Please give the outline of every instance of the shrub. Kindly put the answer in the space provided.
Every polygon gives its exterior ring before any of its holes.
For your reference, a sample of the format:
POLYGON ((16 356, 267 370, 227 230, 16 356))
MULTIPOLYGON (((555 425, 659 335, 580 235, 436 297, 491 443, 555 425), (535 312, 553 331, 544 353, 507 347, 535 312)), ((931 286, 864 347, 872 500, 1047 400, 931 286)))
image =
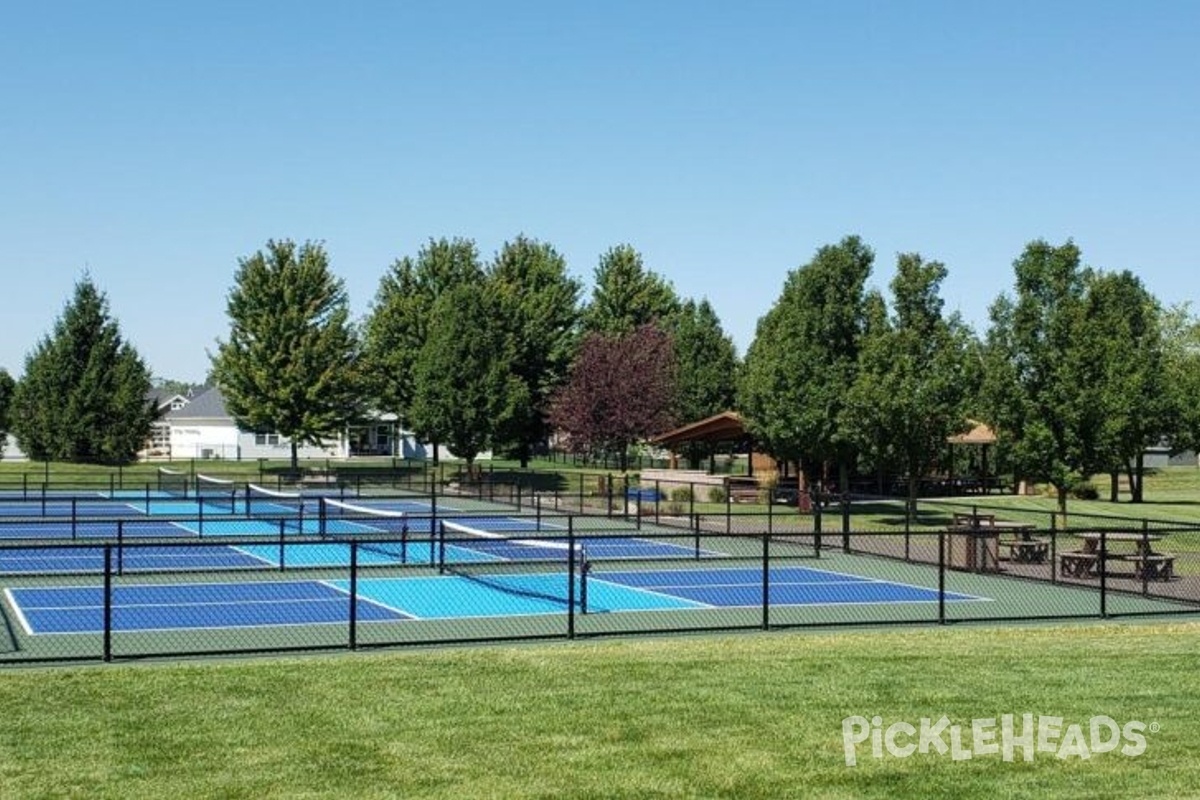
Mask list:
POLYGON ((1099 492, 1096 486, 1088 479, 1080 477, 1081 478, 1073 478, 1068 484, 1068 495, 1076 499, 1085 500, 1095 500, 1099 499, 1099 492))
POLYGON ((709 503, 721 503, 726 501, 726 490, 722 487, 713 487, 709 489, 708 496, 709 503))
POLYGON ((691 487, 685 486, 680 486, 671 490, 670 499, 676 503, 687 503, 692 500, 693 496, 691 487))

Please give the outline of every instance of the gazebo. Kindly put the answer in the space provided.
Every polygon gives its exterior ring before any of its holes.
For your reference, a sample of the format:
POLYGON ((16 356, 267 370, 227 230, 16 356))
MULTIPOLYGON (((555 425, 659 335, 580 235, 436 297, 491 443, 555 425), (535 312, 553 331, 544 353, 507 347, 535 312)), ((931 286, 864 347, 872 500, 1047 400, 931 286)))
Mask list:
POLYGON ((723 487, 735 499, 750 499, 757 495, 758 483, 754 476, 756 467, 774 469, 774 460, 766 461, 754 452, 751 437, 747 434, 740 415, 733 411, 725 411, 650 438, 649 443, 666 449, 670 452, 669 470, 642 470, 642 480, 673 486, 678 485, 704 484, 723 487), (690 444, 731 444, 749 454, 748 474, 744 476, 715 476, 715 456, 710 450, 708 470, 693 470, 679 469, 679 449, 690 444))
POLYGON ((967 422, 971 427, 968 431, 948 437, 947 441, 950 445, 949 475, 951 482, 951 486, 955 486, 954 465, 954 446, 970 446, 980 448, 980 482, 977 488, 987 494, 995 483, 989 473, 988 462, 989 448, 997 443, 997 437, 993 429, 980 421, 968 419, 967 422))

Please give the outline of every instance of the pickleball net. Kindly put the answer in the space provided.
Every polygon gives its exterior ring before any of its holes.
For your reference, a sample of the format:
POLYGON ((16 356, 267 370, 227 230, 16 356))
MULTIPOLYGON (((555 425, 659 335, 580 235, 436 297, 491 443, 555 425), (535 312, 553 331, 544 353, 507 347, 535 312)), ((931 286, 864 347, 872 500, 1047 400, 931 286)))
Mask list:
POLYGON ((196 498, 204 505, 211 506, 222 512, 235 513, 237 502, 237 486, 235 480, 212 477, 197 473, 194 481, 196 498))
MULTIPOLYGON (((396 559, 401 563, 409 563, 409 520, 406 512, 367 507, 325 497, 319 497, 318 533, 323 538, 347 543, 354 542, 362 550, 387 556, 396 559)), ((432 541, 426 545, 432 551, 432 541)))
POLYGON ((587 578, 590 568, 586 548, 571 537, 568 541, 524 539, 471 527, 460 522, 442 520, 439 524, 437 559, 439 572, 462 578, 508 594, 549 601, 587 613, 587 578), (550 573, 542 571, 547 563, 556 568, 550 573), (529 572, 529 564, 539 566, 539 572, 529 572))
MULTIPOLYGON (((307 498, 299 492, 291 492, 271 489, 249 482, 246 487, 244 500, 247 516, 265 516, 274 517, 282 514, 303 515, 305 510, 307 498)), ((315 499, 309 499, 310 504, 315 505, 315 499)))
POLYGON ((158 490, 169 495, 179 497, 187 497, 192 480, 188 472, 162 467, 157 468, 158 490))

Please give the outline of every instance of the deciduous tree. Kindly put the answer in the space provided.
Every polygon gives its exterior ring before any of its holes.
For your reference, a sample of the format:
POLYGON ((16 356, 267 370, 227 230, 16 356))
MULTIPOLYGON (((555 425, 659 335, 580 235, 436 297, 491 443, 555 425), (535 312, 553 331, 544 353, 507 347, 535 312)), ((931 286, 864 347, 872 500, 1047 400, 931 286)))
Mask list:
POLYGON ((660 325, 679 309, 679 300, 672 285, 659 275, 645 268, 640 253, 628 244, 614 246, 602 256, 594 274, 594 287, 592 299, 583 312, 583 327, 586 332, 628 333, 643 325, 652 324, 660 325))
POLYGON ((629 445, 668 429, 674 424, 673 408, 676 396, 674 352, 670 335, 653 325, 644 325, 627 334, 589 334, 585 336, 566 383, 556 394, 550 418, 571 451, 586 453, 615 453, 620 457, 622 470, 626 468, 629 445))
POLYGON ((777 458, 798 461, 809 478, 826 462, 838 463, 840 484, 845 487, 854 455, 853 437, 842 426, 841 415, 849 389, 855 380, 860 346, 867 319, 865 284, 871 270, 875 254, 857 237, 850 235, 837 244, 820 248, 811 262, 788 275, 780 298, 759 322, 754 340, 748 352, 739 388, 739 406, 756 441, 777 458))
POLYGON ((529 407, 528 389, 513 369, 512 343, 502 322, 499 304, 494 288, 487 283, 473 282, 452 287, 442 294, 434 304, 425 342, 419 352, 414 369, 414 396, 409 411, 414 432, 428 440, 445 443, 455 455, 465 460, 470 468, 478 454, 493 444, 499 431, 511 428, 511 419, 529 407))
POLYGON ((498 302, 498 320, 504 327, 512 353, 512 374, 524 385, 527 401, 522 407, 514 409, 506 424, 497 433, 497 444, 517 456, 523 467, 527 466, 533 446, 544 443, 550 434, 548 420, 550 397, 565 379, 578 341, 577 327, 580 316, 580 283, 568 275, 565 260, 551 245, 519 236, 504 245, 491 265, 488 275, 498 302))
POLYGON ((244 430, 276 432, 290 439, 292 470, 298 469, 298 445, 304 443, 320 445, 341 435, 349 424, 362 417, 362 390, 358 338, 349 318, 348 301, 343 282, 331 273, 327 254, 321 244, 310 242, 300 245, 286 240, 268 242, 265 249, 241 260, 226 305, 231 328, 228 341, 220 342, 213 360, 213 374, 224 395, 230 414, 244 430))

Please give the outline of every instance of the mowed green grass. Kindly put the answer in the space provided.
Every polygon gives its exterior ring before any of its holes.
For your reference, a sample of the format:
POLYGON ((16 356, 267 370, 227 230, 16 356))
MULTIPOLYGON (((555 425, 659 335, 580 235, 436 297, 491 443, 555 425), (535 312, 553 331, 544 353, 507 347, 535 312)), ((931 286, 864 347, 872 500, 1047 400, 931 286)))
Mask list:
POLYGON ((118 798, 259 797, 963 797, 1190 797, 1200 792, 1200 675, 1196 669, 1198 624, 1112 625, 1035 628, 951 628, 938 630, 748 635, 445 650, 312 658, 15 670, 0 680, 0 796, 118 798), (877 760, 860 744, 858 766, 845 765, 841 721, 850 715, 881 716, 886 724, 946 716, 969 731, 971 721, 1007 713, 1056 716, 1085 728, 1096 714, 1155 726, 1140 757, 1111 752, 1064 760, 1039 752, 1031 764, 988 755, 962 761, 934 754, 877 760))

